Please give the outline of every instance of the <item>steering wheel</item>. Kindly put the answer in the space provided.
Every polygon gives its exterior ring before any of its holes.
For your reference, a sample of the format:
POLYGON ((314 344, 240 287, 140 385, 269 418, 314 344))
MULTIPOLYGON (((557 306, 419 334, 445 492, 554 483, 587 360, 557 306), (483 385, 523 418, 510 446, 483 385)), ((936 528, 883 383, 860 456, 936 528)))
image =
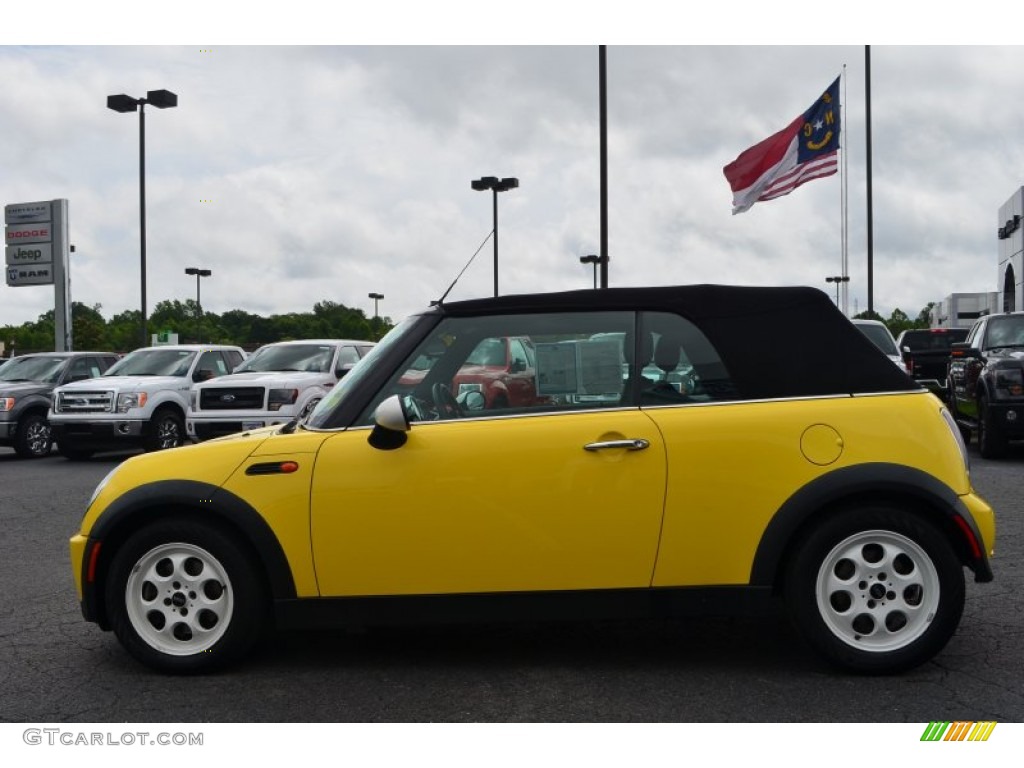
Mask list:
POLYGON ((463 416, 462 408, 447 385, 439 382, 432 386, 431 392, 437 412, 438 418, 443 420, 446 419, 459 418, 463 416))

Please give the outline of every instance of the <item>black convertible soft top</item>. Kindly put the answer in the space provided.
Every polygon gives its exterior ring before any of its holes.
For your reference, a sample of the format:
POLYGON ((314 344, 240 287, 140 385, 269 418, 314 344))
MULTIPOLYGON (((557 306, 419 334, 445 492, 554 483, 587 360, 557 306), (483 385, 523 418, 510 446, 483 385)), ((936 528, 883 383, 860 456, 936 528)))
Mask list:
POLYGON ((681 315, 696 324, 719 352, 742 399, 754 399, 921 390, 921 386, 906 375, 839 311, 825 292, 812 287, 747 287, 706 284, 685 286, 605 289, 505 296, 448 303, 436 307, 443 315, 470 316, 486 314, 616 310, 659 311, 681 315))

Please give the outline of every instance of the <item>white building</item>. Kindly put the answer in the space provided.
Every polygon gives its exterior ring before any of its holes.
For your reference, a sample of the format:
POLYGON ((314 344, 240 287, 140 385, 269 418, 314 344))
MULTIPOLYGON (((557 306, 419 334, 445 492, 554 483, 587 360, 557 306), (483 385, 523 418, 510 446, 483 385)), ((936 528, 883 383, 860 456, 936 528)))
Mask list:
POLYGON ((931 327, 963 328, 970 328, 977 318, 997 311, 1001 304, 1001 297, 998 291, 988 293, 955 293, 948 296, 934 305, 931 310, 931 327))
POLYGON ((1020 188, 999 208, 998 230, 998 266, 997 285, 999 296, 998 311, 1024 311, 1024 294, 1022 294, 1022 282, 1024 278, 1024 228, 1022 224, 1024 213, 1024 188, 1020 188))

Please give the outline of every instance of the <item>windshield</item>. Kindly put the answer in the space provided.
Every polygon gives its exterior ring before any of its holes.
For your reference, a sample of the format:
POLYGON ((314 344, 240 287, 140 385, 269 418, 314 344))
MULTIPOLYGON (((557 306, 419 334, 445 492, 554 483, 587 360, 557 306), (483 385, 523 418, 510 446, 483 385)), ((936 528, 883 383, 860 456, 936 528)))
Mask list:
POLYGON ((289 371, 330 372, 335 349, 333 345, 313 344, 275 344, 263 346, 235 369, 233 373, 254 372, 272 372, 289 371))
POLYGON ((890 333, 886 327, 882 325, 866 324, 857 324, 857 327, 885 354, 891 356, 897 356, 898 352, 896 348, 895 343, 890 333))
POLYGON ((392 329, 333 387, 328 395, 322 399, 306 421, 312 428, 317 428, 327 421, 329 415, 345 397, 347 392, 352 391, 363 377, 376 366, 376 362, 391 347, 414 327, 421 318, 421 315, 413 315, 406 318, 392 329))
POLYGON ((197 353, 195 351, 175 349, 141 349, 131 353, 119 361, 106 371, 105 376, 186 376, 191 364, 197 353))
POLYGON ((49 383, 55 383, 59 378, 67 357, 36 357, 26 356, 19 358, 14 358, 0 368, 0 380, 7 381, 29 381, 49 383))
POLYGON ((987 347, 1024 346, 1024 315, 994 317, 989 321, 987 347))
POLYGON ((471 366, 505 367, 507 361, 505 344, 504 340, 497 338, 489 338, 481 341, 462 365, 471 366))

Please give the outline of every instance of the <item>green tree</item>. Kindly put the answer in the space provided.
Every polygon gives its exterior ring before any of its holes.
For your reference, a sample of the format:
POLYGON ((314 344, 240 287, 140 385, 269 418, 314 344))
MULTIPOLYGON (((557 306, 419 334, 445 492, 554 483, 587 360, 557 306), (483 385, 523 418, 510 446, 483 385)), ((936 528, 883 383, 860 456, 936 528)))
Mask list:
POLYGON ((76 350, 102 351, 109 348, 107 323, 100 312, 101 304, 96 304, 92 308, 79 302, 73 302, 71 307, 72 319, 72 343, 76 350))

